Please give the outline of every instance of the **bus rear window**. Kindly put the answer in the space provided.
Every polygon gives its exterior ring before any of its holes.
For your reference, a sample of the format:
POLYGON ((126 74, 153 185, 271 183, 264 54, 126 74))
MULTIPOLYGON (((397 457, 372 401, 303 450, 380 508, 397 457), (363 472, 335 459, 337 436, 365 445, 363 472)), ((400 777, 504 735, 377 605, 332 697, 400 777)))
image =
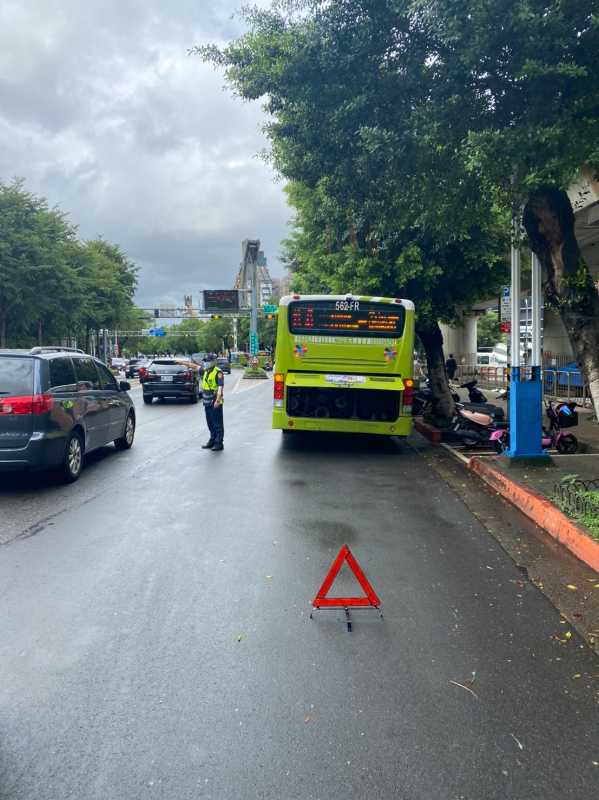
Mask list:
POLYGON ((288 311, 289 330, 293 334, 319 334, 324 335, 399 338, 403 335, 405 316, 404 306, 397 304, 386 304, 355 300, 320 300, 318 301, 301 301, 290 303, 288 311))

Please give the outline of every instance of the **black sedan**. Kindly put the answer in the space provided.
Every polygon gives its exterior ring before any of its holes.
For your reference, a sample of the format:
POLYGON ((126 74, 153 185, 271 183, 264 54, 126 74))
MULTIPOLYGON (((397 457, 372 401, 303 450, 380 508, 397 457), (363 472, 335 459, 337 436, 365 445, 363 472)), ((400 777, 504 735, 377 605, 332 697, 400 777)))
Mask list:
POLYGON ((197 403, 201 395, 199 372, 196 366, 189 362, 183 363, 173 359, 157 359, 150 362, 141 375, 140 380, 142 386, 144 403, 151 404, 156 396, 160 401, 169 398, 184 398, 189 399, 191 403, 197 403))
POLYGON ((131 358, 128 363, 125 372, 127 378, 134 378, 140 376, 140 371, 148 366, 150 360, 143 358, 131 358))

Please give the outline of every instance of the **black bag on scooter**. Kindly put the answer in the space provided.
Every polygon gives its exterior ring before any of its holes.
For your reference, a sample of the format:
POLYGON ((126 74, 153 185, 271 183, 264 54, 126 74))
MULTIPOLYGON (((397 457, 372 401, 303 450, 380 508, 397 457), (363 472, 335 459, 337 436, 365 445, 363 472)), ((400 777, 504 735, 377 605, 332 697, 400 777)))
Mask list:
POLYGON ((559 403, 556 409, 560 429, 562 429, 574 427, 578 425, 578 413, 576 410, 576 403, 559 403))

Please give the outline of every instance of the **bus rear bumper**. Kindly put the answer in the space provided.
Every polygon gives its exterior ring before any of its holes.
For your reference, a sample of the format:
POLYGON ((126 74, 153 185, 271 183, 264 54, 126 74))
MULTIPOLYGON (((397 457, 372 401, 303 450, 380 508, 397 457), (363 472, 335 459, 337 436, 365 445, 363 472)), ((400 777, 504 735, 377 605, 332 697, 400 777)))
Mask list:
POLYGON ((300 418, 287 416, 284 411, 279 411, 275 409, 273 413, 272 429, 307 431, 324 431, 344 433, 357 433, 392 436, 401 436, 406 437, 412 434, 413 426, 412 417, 401 417, 393 422, 370 422, 353 419, 348 420, 331 418, 300 418))

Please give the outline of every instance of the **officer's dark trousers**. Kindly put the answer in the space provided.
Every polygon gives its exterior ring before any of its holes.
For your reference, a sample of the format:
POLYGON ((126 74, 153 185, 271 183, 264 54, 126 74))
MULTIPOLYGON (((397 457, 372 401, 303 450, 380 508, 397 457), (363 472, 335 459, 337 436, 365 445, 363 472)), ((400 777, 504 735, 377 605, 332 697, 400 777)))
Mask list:
POLYGON ((210 442, 212 442, 213 446, 219 446, 223 444, 224 432, 224 425, 223 406, 221 405, 216 407, 212 405, 206 405, 205 410, 207 423, 210 434, 210 442))

